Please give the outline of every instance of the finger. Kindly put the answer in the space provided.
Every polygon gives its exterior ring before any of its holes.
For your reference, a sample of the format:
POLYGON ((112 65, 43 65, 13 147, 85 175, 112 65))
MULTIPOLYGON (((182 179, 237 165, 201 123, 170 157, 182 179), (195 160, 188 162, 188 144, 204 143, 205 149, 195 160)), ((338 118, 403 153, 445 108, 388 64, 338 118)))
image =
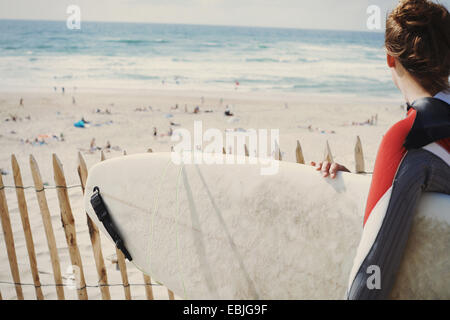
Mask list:
POLYGON ((325 161, 322 166, 322 169, 321 169, 323 177, 325 177, 329 176, 329 172, 331 164, 327 161, 325 161))
POLYGON ((326 172, 328 172, 330 168, 330 163, 327 161, 323 161, 325 162, 321 163, 321 171, 326 172))
POLYGON ((326 160, 325 162, 320 162, 318 166, 319 170, 323 172, 325 170, 326 166, 326 162, 327 164, 326 160))
POLYGON ((335 165, 332 165, 330 171, 331 174, 330 175, 331 179, 335 179, 337 175, 337 173, 339 170, 339 165, 333 166, 335 165))
POLYGON ((316 166, 316 170, 319 171, 321 170, 322 166, 322 162, 319 162, 316 166))
POLYGON ((334 163, 330 166, 330 173, 332 178, 334 178, 336 176, 337 172, 338 171, 340 170, 340 166, 338 164, 334 163))

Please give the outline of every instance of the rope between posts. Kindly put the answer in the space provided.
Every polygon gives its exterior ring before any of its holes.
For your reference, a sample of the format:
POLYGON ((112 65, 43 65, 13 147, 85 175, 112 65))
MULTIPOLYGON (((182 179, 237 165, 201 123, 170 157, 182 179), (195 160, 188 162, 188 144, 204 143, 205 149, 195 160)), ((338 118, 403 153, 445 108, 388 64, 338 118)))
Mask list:
POLYGON ((22 190, 31 189, 35 189, 36 192, 41 192, 45 190, 54 189, 70 189, 74 188, 81 187, 81 184, 76 184, 78 185, 60 186, 44 186, 44 187, 40 189, 36 189, 35 186, 13 186, 5 185, 0 187, 0 191, 4 190, 5 189, 24 189, 22 190))
MULTIPOLYGON (((118 284, 106 284, 90 285, 86 285, 76 289, 79 290, 89 288, 110 287, 116 287, 120 286, 124 287, 137 286, 162 286, 162 284, 154 283, 149 284, 141 283, 128 284, 126 285, 120 283, 118 284)), ((0 284, 12 285, 29 286, 33 286, 37 288, 40 287, 72 287, 75 285, 71 284, 42 284, 38 286, 37 286, 33 283, 19 283, 4 281, 0 281, 0 284)))

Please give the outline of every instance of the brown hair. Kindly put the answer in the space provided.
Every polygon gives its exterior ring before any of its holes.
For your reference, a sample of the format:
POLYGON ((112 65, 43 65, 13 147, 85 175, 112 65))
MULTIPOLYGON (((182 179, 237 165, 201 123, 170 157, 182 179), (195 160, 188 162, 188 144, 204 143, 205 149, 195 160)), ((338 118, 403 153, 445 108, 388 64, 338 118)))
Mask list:
POLYGON ((434 95, 441 91, 449 91, 450 60, 450 15, 447 9, 443 5, 434 3, 427 0, 400 0, 399 4, 389 15, 386 22, 385 44, 388 54, 397 58, 401 64, 419 83, 422 87, 432 95, 434 95))

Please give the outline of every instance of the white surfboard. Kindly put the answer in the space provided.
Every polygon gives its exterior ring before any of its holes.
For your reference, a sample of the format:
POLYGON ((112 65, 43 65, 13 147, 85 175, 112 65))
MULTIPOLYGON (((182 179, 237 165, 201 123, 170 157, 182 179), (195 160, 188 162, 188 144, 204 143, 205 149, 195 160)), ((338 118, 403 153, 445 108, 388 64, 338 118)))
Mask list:
MULTIPOLYGON (((89 215, 102 231, 106 232, 92 208, 90 200, 94 187, 99 187, 101 196, 137 267, 168 287, 181 298, 192 299, 338 299, 345 298, 351 268, 362 231, 363 213, 371 177, 340 172, 335 180, 324 179, 313 167, 280 161, 278 173, 271 175, 261 175, 261 164, 196 164, 177 165, 172 162, 170 152, 127 156, 101 162, 90 169, 86 187, 85 206, 89 215)), ((421 200, 403 262, 392 294, 393 298, 450 298, 450 196, 426 193, 421 200)))

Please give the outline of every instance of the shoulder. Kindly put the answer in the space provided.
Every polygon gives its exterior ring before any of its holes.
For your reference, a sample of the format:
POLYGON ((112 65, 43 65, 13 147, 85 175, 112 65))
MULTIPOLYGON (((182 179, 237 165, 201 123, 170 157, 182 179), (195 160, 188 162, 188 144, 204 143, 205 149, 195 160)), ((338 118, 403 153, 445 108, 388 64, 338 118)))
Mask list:
POLYGON ((387 131, 382 140, 379 151, 384 152, 392 153, 393 152, 397 153, 401 153, 405 140, 409 134, 416 120, 417 116, 417 111, 411 107, 408 111, 406 118, 401 120, 396 123, 387 131))
POLYGON ((450 107, 448 103, 440 99, 428 97, 417 100, 408 106, 408 111, 415 110, 416 114, 413 125, 405 139, 404 146, 408 149, 417 149, 436 141, 450 137, 450 107))

